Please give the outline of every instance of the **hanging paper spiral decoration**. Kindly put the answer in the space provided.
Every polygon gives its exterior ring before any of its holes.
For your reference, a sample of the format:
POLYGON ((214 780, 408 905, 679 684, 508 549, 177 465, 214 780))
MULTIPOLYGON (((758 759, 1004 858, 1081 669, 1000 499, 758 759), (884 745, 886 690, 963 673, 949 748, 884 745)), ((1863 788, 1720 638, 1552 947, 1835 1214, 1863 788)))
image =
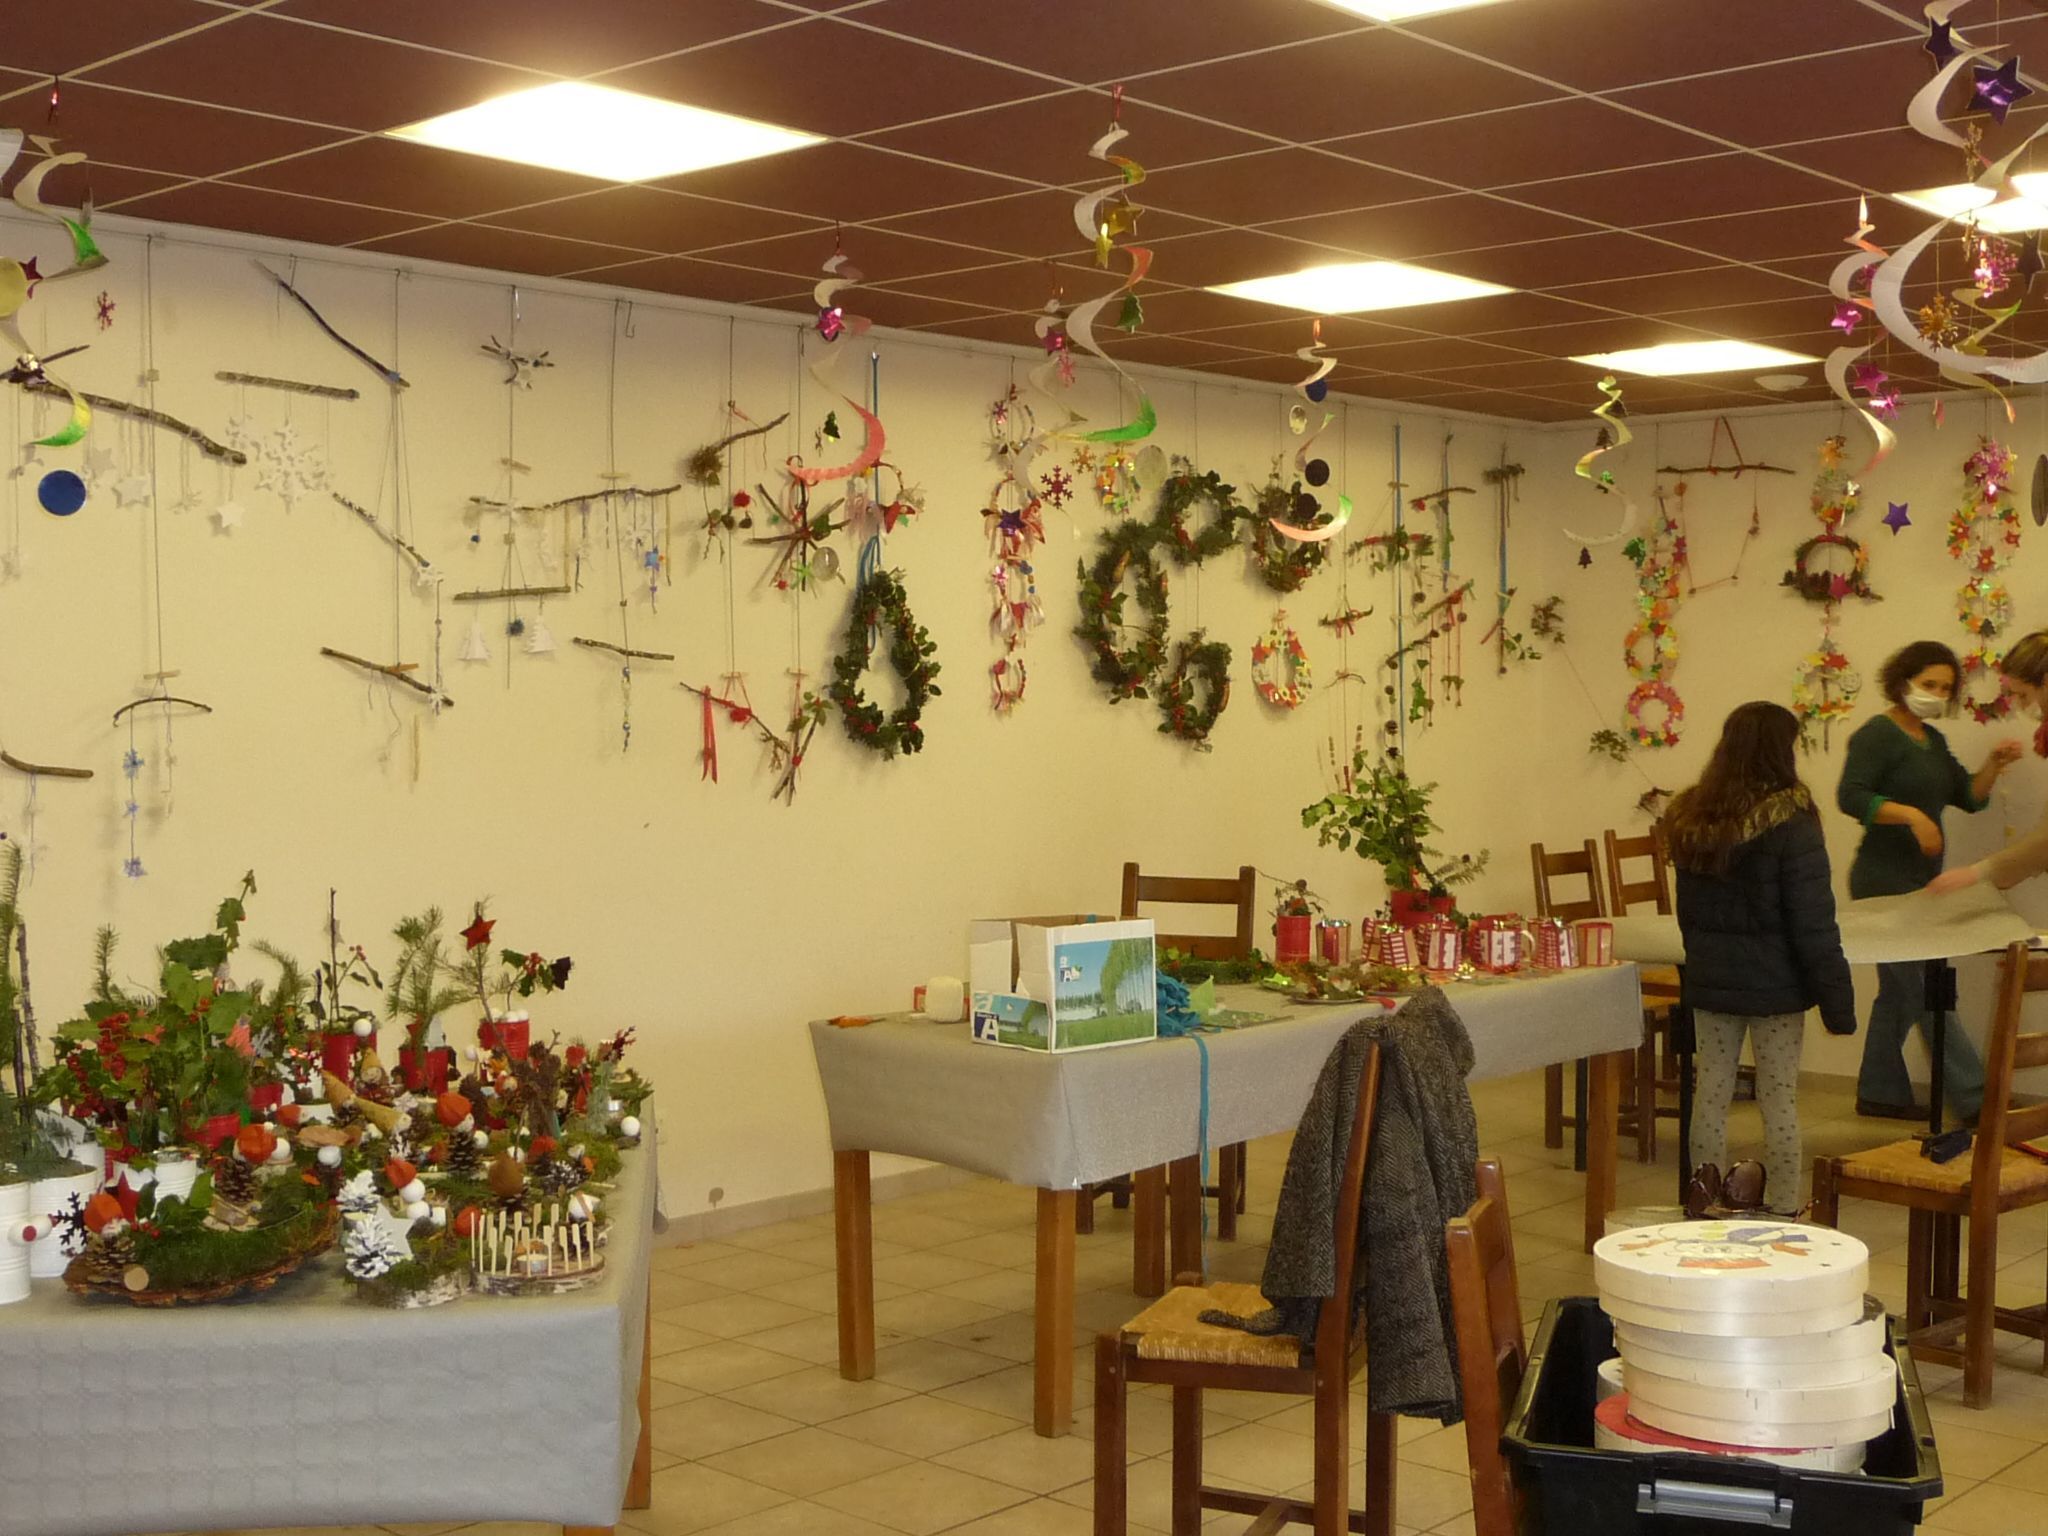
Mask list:
MULTIPOLYGON (((1602 377, 1597 386, 1605 398, 1592 414, 1603 423, 1603 440, 1575 462, 1574 473, 1603 492, 1613 492, 1616 488, 1612 471, 1602 467, 1596 474, 1593 466, 1604 455, 1620 449, 1633 440, 1633 434, 1622 414, 1622 389, 1615 377, 1610 374, 1602 377)), ((1620 525, 1612 533, 1597 537, 1583 535, 1568 529, 1561 530, 1567 538, 1584 546, 1610 544, 1627 537, 1635 528, 1638 515, 1634 502, 1625 497, 1620 525)))
MULTIPOLYGON (((1157 426, 1156 411, 1148 393, 1094 339, 1095 322, 1112 302, 1121 301, 1117 327, 1134 332, 1143 319, 1135 289, 1149 271, 1153 252, 1148 248, 1134 245, 1123 248, 1131 263, 1125 280, 1110 292, 1077 306, 1066 318, 1065 333, 1070 342, 1101 361, 1139 393, 1137 415, 1120 425, 1072 435, 1091 443, 1131 443, 1149 437, 1157 426)), ((1117 180, 1081 195, 1074 205, 1074 222, 1081 235, 1095 247, 1097 265, 1107 268, 1116 235, 1134 231, 1139 210, 1129 200, 1129 191, 1143 183, 1146 174, 1138 162, 1112 152, 1129 133, 1119 122, 1123 91, 1121 84, 1112 91, 1112 126, 1090 147, 1089 155, 1118 170, 1117 180)))
POLYGON ((823 264, 824 278, 814 287, 814 300, 818 307, 817 327, 825 343, 824 354, 809 370, 815 382, 842 399, 864 423, 863 447, 855 458, 837 466, 806 466, 793 454, 785 467, 791 478, 808 487, 865 474, 880 462, 886 447, 886 434, 879 418, 839 386, 834 377, 849 350, 858 351, 857 341, 868 332, 872 323, 865 317, 848 313, 838 301, 839 291, 862 281, 862 274, 849 263, 843 252, 837 252, 823 264))

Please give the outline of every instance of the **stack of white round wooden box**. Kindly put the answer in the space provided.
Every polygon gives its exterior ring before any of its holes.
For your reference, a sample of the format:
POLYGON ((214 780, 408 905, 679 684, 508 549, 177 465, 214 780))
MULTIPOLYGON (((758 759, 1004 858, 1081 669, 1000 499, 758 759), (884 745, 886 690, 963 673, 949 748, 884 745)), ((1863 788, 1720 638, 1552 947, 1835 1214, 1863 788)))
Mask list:
POLYGON ((1613 1448, 1668 1447, 1679 1437, 1687 1447, 1840 1471, 1860 1468, 1864 1443, 1889 1427, 1896 1398, 1896 1365, 1885 1352, 1884 1309, 1867 1295, 1868 1250, 1860 1241, 1834 1230, 1769 1220, 1742 1219, 1649 1226, 1606 1236, 1595 1247, 1595 1271, 1603 1308, 1613 1320, 1625 1391, 1600 1407, 1597 1440, 1613 1448))

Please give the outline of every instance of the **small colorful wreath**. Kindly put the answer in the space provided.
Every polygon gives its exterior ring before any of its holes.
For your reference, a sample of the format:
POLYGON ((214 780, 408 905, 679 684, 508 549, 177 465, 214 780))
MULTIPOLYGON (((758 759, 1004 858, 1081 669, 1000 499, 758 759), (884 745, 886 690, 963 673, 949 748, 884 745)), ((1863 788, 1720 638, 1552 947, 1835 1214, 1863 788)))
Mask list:
POLYGON ((1235 487, 1223 482, 1214 470, 1198 475, 1184 465, 1163 484, 1155 519, 1164 543, 1172 552, 1176 565, 1198 564, 1235 546, 1239 541, 1238 525, 1250 515, 1236 500, 1235 487), (1189 516, 1196 507, 1208 507, 1215 518, 1198 532, 1189 532, 1189 516))
POLYGON ((2021 539, 2021 521, 2016 507, 2008 497, 1997 502, 1974 502, 1958 509, 1949 520, 1947 546, 1951 557, 1968 561, 1979 574, 2001 570, 2011 563, 2021 539), (1979 524, 1996 524, 1995 531, 1987 535, 1979 532, 1979 524))
POLYGON ((2004 653, 1981 643, 1964 654, 1961 659, 1962 675, 1958 701, 1976 723, 1983 724, 2004 718, 2012 712, 2015 700, 1999 669, 2004 653), (1968 686, 1972 678, 1987 674, 1998 682, 1998 691, 1990 701, 1982 701, 1970 696, 1968 686))
POLYGON ((1987 577, 1965 583, 1958 591, 1957 614, 1964 627, 1981 641, 1991 638, 2010 625, 2013 616, 2010 594, 2002 583, 1987 577))
POLYGON ((1168 621, 1168 583, 1153 554, 1161 536, 1156 525, 1127 520, 1103 530, 1101 548, 1092 563, 1078 562, 1081 619, 1072 632, 1092 651, 1091 675, 1108 690, 1111 703, 1146 695, 1148 684, 1164 662, 1168 621), (1121 589, 1126 574, 1136 574, 1135 599, 1146 618, 1133 643, 1122 647, 1126 595, 1121 589))
POLYGON ((1638 621, 1624 640, 1624 663, 1630 675, 1641 681, 1655 681, 1676 665, 1679 652, 1677 636, 1672 628, 1658 620, 1638 621), (1651 655, 1646 659, 1638 659, 1638 648, 1646 638, 1652 642, 1651 655))
POLYGON ((856 588, 843 650, 834 658, 828 696, 839 708, 849 738, 892 759, 900 752, 915 753, 925 745, 919 718, 928 700, 942 692, 934 682, 941 668, 932 659, 937 647, 909 610, 901 573, 876 569, 856 588), (905 702, 888 715, 865 698, 859 683, 870 661, 874 637, 884 626, 890 631, 889 660, 904 682, 905 702))
POLYGON ((1275 616, 1274 626, 1254 644, 1251 651, 1253 680, 1260 697, 1274 707, 1291 710, 1299 707, 1312 688, 1312 672, 1300 634, 1286 625, 1284 612, 1275 616), (1272 662, 1282 656, 1287 664, 1288 680, 1282 683, 1272 662))
POLYGON ((1854 701, 1862 686, 1861 676, 1849 668, 1849 658, 1830 640, 1824 640, 1821 648, 1809 654, 1796 668, 1792 698, 1793 709, 1803 722, 1818 721, 1825 725, 1835 720, 1848 718, 1854 711, 1854 701))
POLYGON ((1806 540, 1795 549, 1793 569, 1782 575, 1781 584, 1791 588, 1810 601, 1832 604, 1850 596, 1868 599, 1877 598, 1867 583, 1868 550, 1858 541, 1830 532, 1806 540), (1816 551, 1830 548, 1848 550, 1852 556, 1852 567, 1847 575, 1837 572, 1807 570, 1807 563, 1816 551))
POLYGON ((1276 479, 1268 482, 1259 492, 1250 520, 1252 524, 1252 564, 1269 589, 1282 593, 1298 591, 1309 577, 1327 561, 1331 545, 1326 541, 1307 542, 1284 537, 1270 526, 1274 518, 1294 524, 1297 487, 1285 485, 1276 479))
POLYGON ((1679 696, 1671 686, 1659 681, 1646 681, 1638 684, 1627 701, 1626 710, 1630 723, 1629 733, 1637 745, 1671 747, 1679 743, 1684 716, 1684 706, 1679 696), (1661 703, 1665 710, 1665 718, 1660 725, 1646 724, 1642 716, 1643 706, 1652 702, 1661 703))
POLYGON ((1231 683, 1228 670, 1231 659, 1231 648, 1223 642, 1207 642, 1199 629, 1179 645, 1174 668, 1160 681, 1158 702, 1163 718, 1159 730, 1205 751, 1210 749, 1209 734, 1230 700, 1231 683), (1197 686, 1206 687, 1206 702, 1196 703, 1197 686))

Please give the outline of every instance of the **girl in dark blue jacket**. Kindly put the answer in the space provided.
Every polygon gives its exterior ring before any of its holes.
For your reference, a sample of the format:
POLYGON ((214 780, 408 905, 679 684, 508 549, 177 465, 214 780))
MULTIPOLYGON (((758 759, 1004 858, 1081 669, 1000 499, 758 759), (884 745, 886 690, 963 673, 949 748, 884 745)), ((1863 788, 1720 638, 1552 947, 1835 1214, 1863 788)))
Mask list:
POLYGON ((1853 984, 1840 941, 1820 818, 1796 767, 1797 718, 1780 704, 1752 701, 1733 710, 1700 782, 1675 797, 1664 822, 1677 882, 1677 912, 1686 954, 1685 984, 1697 1031, 1697 1084, 1689 1150, 1692 1166, 1710 1162, 1726 1171, 1726 1125, 1744 1033, 1750 1038, 1757 1069, 1757 1098, 1765 1121, 1768 1172, 1778 1208, 1796 1207, 1803 1166, 1796 1097, 1805 1010, 1817 1006, 1830 1033, 1855 1032, 1853 984))

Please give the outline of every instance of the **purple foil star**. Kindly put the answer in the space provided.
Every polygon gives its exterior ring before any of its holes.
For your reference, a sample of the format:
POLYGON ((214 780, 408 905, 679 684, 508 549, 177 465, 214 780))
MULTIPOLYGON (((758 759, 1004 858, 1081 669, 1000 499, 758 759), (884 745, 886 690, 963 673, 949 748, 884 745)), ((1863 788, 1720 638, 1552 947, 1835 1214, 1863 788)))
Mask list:
POLYGON ((2020 100, 2033 94, 2033 90, 2018 79, 2019 60, 2015 57, 2008 59, 1995 69, 1984 65, 1972 66, 1975 84, 1972 110, 1988 110, 1999 124, 2004 124, 2009 109, 2020 100))
POLYGON ((1873 415, 1889 420, 1895 418, 1900 406, 1900 395, 1896 385, 1887 384, 1883 389, 1872 392, 1867 403, 1868 408, 1873 415))
POLYGON ((1888 511, 1880 521, 1891 530, 1895 536, 1906 527, 1911 525, 1907 503, 1888 503, 1888 511))
POLYGON ((1923 44, 1923 50, 1931 55, 1938 67, 1944 67, 1956 57, 1958 50, 1952 36, 1952 24, 1945 22, 1929 22, 1929 35, 1923 44))
POLYGON ((1838 305, 1833 314, 1829 323, 1831 327, 1839 330, 1846 336, 1852 334, 1862 317, 1862 309, 1854 303, 1845 302, 1838 305))
POLYGON ((1847 380, 1851 388, 1866 393, 1875 393, 1887 380, 1890 376, 1875 364, 1859 361, 1848 370, 1847 380))

